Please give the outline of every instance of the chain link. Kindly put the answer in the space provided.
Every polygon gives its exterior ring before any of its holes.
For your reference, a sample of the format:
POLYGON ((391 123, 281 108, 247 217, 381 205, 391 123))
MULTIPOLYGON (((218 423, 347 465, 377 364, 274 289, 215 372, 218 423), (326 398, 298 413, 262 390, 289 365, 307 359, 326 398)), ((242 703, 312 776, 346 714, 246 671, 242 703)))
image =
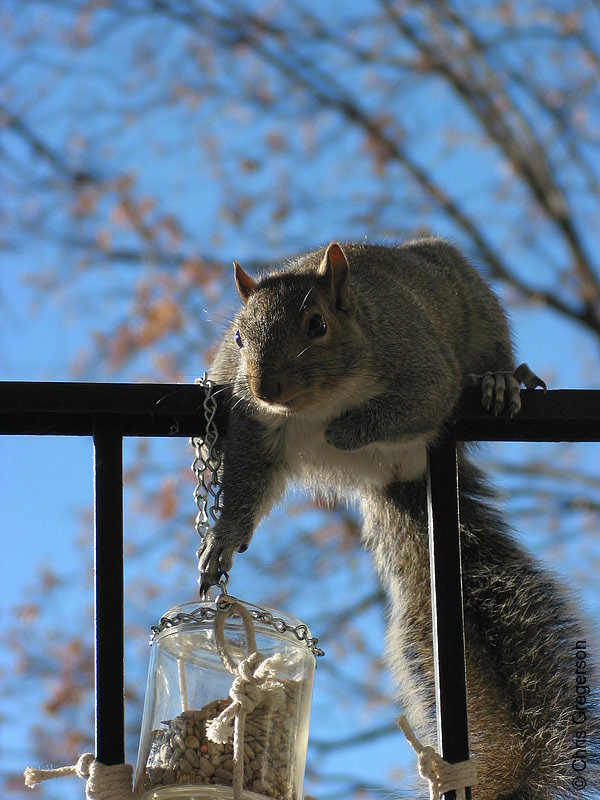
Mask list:
MULTIPOLYGON (((324 651, 317 646, 318 638, 310 636, 310 632, 307 626, 302 623, 296 626, 291 625, 281 618, 275 616, 267 609, 252 608, 248 611, 254 621, 273 627, 278 633, 289 633, 294 634, 298 641, 304 643, 315 657, 324 656, 324 651)), ((152 626, 151 644, 163 630, 172 628, 181 624, 192 623, 201 623, 212 622, 215 618, 217 611, 216 606, 202 606, 190 612, 178 612, 171 617, 165 616, 160 619, 158 625, 152 626)))
POLYGON ((216 607, 206 607, 196 608, 193 612, 179 612, 171 617, 167 616, 163 616, 159 621, 158 625, 151 626, 151 632, 150 643, 152 644, 160 633, 165 630, 178 626, 178 625, 191 622, 202 623, 213 621, 215 619, 217 611, 216 607))
POLYGON ((216 444, 218 437, 218 432, 214 419, 217 409, 217 403, 212 391, 214 385, 205 372, 203 377, 196 379, 195 383, 203 386, 205 391, 205 399, 203 405, 205 421, 205 431, 203 435, 191 438, 191 443, 195 450, 195 458, 192 464, 192 469, 196 476, 196 486, 194 492, 194 499, 198 508, 195 524, 196 530, 202 542, 210 529, 211 521, 216 522, 220 515, 220 502, 222 489, 218 475, 221 464, 221 457, 216 450, 216 444))
POLYGON ((265 624, 271 625, 276 630, 281 633, 293 633, 300 642, 304 642, 311 651, 315 657, 324 656, 324 651, 317 647, 318 637, 311 637, 309 629, 305 624, 301 623, 296 626, 291 625, 281 618, 274 617, 273 614, 265 609, 250 611, 251 616, 256 620, 265 624))

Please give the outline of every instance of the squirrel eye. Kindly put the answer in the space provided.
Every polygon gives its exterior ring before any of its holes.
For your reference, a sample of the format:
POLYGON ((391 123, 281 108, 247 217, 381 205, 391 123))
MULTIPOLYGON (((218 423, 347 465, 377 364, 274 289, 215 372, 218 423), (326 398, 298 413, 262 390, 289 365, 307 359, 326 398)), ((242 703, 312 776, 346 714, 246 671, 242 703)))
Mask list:
POLYGON ((309 318, 307 326, 307 333, 309 338, 315 338, 324 336, 327 331, 327 323, 325 319, 321 314, 315 313, 309 318))
POLYGON ((235 336, 235 341, 238 347, 240 348, 244 347, 243 342, 239 331, 236 331, 235 336))

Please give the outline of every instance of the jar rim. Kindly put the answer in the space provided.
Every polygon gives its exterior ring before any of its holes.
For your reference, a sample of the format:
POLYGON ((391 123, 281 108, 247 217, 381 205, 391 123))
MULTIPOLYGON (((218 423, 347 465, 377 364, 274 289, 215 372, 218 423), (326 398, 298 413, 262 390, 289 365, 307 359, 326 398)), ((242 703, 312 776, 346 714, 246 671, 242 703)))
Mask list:
MULTIPOLYGON (((254 621, 271 627, 280 634, 294 636, 297 641, 305 644, 315 657, 324 655, 324 651, 317 646, 318 638, 311 636, 310 630, 307 625, 289 614, 265 606, 261 606, 235 598, 237 602, 242 603, 246 607, 254 621)), ((160 636, 178 626, 184 624, 205 624, 213 621, 217 613, 217 606, 215 601, 191 601, 174 606, 161 617, 158 624, 151 628, 151 645, 160 636)))

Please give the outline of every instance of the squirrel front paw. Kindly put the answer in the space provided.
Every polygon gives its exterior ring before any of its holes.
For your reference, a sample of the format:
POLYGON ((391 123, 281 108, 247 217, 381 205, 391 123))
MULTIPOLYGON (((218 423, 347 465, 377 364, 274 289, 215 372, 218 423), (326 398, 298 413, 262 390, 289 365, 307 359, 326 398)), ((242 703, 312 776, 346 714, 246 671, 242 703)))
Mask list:
POLYGON ((349 451, 358 449, 365 445, 360 436, 360 428, 358 422, 351 413, 347 413, 342 416, 332 421, 325 430, 324 435, 326 442, 336 449, 349 451))
POLYGON ((210 530, 206 535, 198 551, 199 562, 198 567, 200 575, 199 581, 200 595, 203 600, 208 600, 210 587, 218 585, 221 580, 232 568, 234 552, 244 552, 247 548, 251 537, 241 537, 237 531, 230 530, 223 526, 220 519, 214 530, 210 530))
POLYGON ((527 389, 543 388, 544 393, 547 389, 545 382, 530 369, 526 363, 522 363, 513 373, 502 371, 480 375, 471 374, 467 375, 467 379, 471 385, 480 385, 482 392, 482 406, 489 411, 493 408, 495 415, 500 415, 506 406, 511 417, 521 410, 520 386, 524 385, 527 389))

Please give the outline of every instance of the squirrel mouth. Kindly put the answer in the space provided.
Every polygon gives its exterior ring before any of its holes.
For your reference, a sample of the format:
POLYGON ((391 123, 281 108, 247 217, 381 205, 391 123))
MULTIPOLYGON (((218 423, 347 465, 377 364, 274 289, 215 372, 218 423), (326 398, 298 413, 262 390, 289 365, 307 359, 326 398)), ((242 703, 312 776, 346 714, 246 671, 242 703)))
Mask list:
POLYGON ((289 396, 273 398, 255 395, 261 406, 266 408, 273 413, 288 414, 302 408, 304 404, 302 403, 300 394, 289 395, 289 396))
POLYGON ((284 413, 293 411, 297 403, 297 396, 293 396, 285 399, 286 400, 268 400, 260 397, 261 402, 268 406, 272 411, 284 413))

